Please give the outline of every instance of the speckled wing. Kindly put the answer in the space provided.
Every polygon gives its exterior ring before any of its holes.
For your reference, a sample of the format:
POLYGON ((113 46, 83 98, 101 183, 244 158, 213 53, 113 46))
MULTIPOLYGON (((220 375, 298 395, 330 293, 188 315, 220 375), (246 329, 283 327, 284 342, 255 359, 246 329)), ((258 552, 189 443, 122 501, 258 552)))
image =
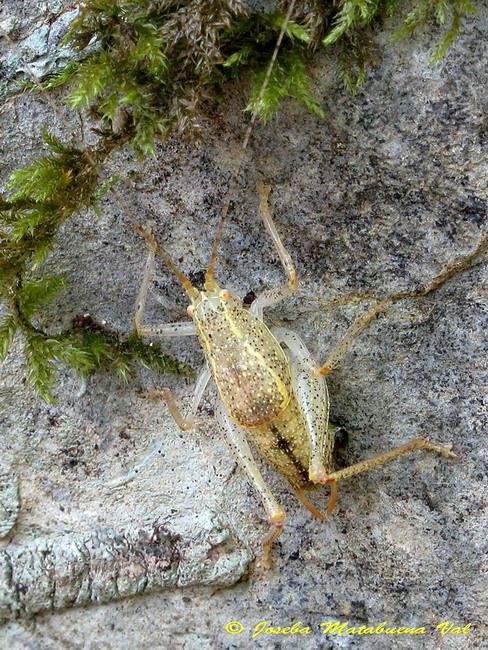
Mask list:
POLYGON ((289 404, 291 392, 291 378, 288 362, 281 347, 265 324, 252 314, 242 309, 230 307, 217 315, 203 328, 199 327, 199 334, 221 398, 229 414, 236 423, 248 428, 261 426, 277 418, 289 404))

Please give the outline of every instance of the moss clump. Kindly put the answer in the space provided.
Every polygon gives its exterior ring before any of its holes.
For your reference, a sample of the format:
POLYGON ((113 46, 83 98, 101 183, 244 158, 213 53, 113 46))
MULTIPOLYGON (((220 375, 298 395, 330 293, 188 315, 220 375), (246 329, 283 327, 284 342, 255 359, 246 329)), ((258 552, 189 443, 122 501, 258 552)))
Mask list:
POLYGON ((310 89, 312 56, 318 51, 335 53, 338 73, 349 91, 356 92, 365 80, 366 65, 375 59, 374 30, 387 21, 400 20, 400 27, 393 33, 393 43, 432 22, 441 26, 450 21, 450 26, 431 58, 432 63, 442 58, 461 27, 463 16, 475 10, 471 0, 423 0, 415 3, 403 16, 397 0, 339 0, 335 2, 320 0, 298 0, 292 18, 288 23, 275 65, 264 96, 257 105, 259 91, 283 22, 287 3, 281 3, 270 13, 253 12, 243 0, 159 0, 148 2, 132 0, 89 0, 83 4, 64 41, 80 53, 82 60, 69 66, 48 82, 48 86, 71 82, 68 100, 74 107, 88 107, 93 115, 111 125, 122 125, 133 148, 139 153, 153 152, 154 138, 165 138, 173 129, 193 136, 199 133, 202 123, 200 112, 205 101, 220 96, 220 86, 229 79, 246 74, 251 82, 251 97, 247 110, 257 108, 262 119, 269 119, 284 96, 296 98, 308 109, 321 115, 322 109, 310 89))
POLYGON ((176 373, 182 376, 192 376, 193 372, 187 365, 177 361, 163 351, 160 345, 155 343, 147 344, 133 333, 128 336, 123 336, 95 322, 90 317, 82 316, 74 319, 72 328, 64 332, 60 337, 66 342, 83 351, 88 359, 87 369, 84 374, 93 370, 103 368, 114 371, 121 379, 127 380, 138 364, 161 373, 176 373))
MULTIPOLYGON (((252 84, 252 108, 284 19, 283 13, 278 10, 268 15, 250 11, 242 0, 192 0, 184 2, 150 2, 91 0, 84 5, 64 41, 81 54, 90 43, 91 53, 77 64, 70 66, 48 81, 48 87, 70 81, 72 87, 67 99, 72 106, 88 108, 93 116, 118 129, 124 129, 133 148, 140 154, 153 153, 154 138, 165 138, 173 129, 194 136, 201 130, 201 106, 212 95, 219 96, 221 83, 249 71, 252 84)), ((316 112, 321 113, 318 103, 309 92, 309 72, 306 63, 310 56, 311 33, 304 27, 291 20, 288 25, 282 46, 260 110, 262 117, 269 117, 284 95, 295 97, 316 112)))
POLYGON ((52 390, 56 372, 56 364, 65 363, 84 375, 104 365, 115 369, 118 375, 125 378, 136 361, 163 371, 188 374, 187 368, 163 354, 158 346, 152 346, 135 339, 118 340, 115 334, 97 328, 91 335, 89 327, 82 333, 76 327, 61 334, 45 333, 34 324, 35 317, 65 286, 63 277, 50 274, 40 275, 38 271, 47 255, 55 246, 57 233, 62 224, 82 208, 96 208, 96 202, 109 188, 114 179, 102 182, 98 172, 99 166, 107 154, 105 147, 96 150, 84 151, 64 145, 45 130, 43 134, 50 153, 13 172, 10 180, 8 197, 0 201, 0 278, 0 294, 5 306, 0 322, 0 360, 5 357, 17 331, 22 330, 26 341, 25 349, 28 381, 46 401, 53 401, 52 390))

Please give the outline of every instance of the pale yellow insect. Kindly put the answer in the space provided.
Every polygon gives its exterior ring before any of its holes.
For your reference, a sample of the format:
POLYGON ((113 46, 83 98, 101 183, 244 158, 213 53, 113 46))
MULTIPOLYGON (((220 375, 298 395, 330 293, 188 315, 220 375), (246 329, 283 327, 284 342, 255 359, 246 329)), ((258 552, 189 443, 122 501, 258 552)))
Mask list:
POLYGON ((239 463, 259 495, 273 527, 264 544, 264 564, 271 545, 283 528, 285 513, 266 484, 254 459, 248 440, 260 454, 288 480, 306 507, 321 520, 325 518, 305 496, 305 491, 313 490, 324 484, 331 484, 331 494, 327 514, 333 511, 336 499, 338 480, 354 475, 393 459, 411 450, 422 448, 438 452, 447 457, 455 457, 450 446, 434 443, 424 438, 418 438, 371 459, 335 472, 332 466, 333 435, 328 426, 329 402, 324 375, 336 366, 362 328, 392 300, 405 296, 400 294, 372 303, 367 312, 352 324, 341 341, 333 349, 322 366, 314 362, 302 340, 292 331, 282 328, 268 329, 263 320, 263 310, 296 291, 297 283, 294 265, 277 232, 268 205, 269 188, 259 182, 260 209, 264 224, 275 246, 288 278, 282 287, 262 292, 248 309, 227 290, 220 287, 214 278, 214 267, 225 218, 222 218, 206 274, 203 291, 195 287, 160 247, 149 229, 139 228, 149 246, 149 255, 136 307, 135 326, 139 335, 160 336, 198 335, 205 354, 206 363, 197 380, 193 398, 185 416, 180 412, 171 390, 163 388, 161 392, 178 426, 184 430, 192 428, 198 406, 209 380, 213 376, 218 392, 217 419, 239 463), (142 324, 151 271, 157 253, 176 274, 191 301, 187 311, 193 321, 151 326, 142 324))

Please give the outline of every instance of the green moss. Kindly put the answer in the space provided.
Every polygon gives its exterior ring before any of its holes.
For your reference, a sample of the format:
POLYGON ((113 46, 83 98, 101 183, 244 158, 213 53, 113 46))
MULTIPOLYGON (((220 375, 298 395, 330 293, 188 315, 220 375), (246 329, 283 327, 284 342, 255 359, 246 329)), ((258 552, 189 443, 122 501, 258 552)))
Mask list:
POLYGON ((119 339, 115 333, 99 328, 74 329, 60 334, 50 334, 39 329, 33 322, 49 301, 65 287, 64 278, 50 274, 39 275, 38 271, 47 255, 55 246, 57 232, 63 224, 82 208, 96 208, 96 204, 116 179, 101 180, 98 170, 107 153, 106 141, 99 149, 84 151, 64 145, 45 130, 43 134, 49 153, 12 173, 7 196, 0 201, 0 222, 4 226, 0 233, 0 294, 6 308, 0 323, 0 359, 5 357, 17 331, 22 330, 26 343, 25 350, 28 381, 46 401, 54 401, 52 393, 58 363, 64 363, 84 375, 103 366, 114 369, 120 377, 126 378, 137 362, 164 372, 189 373, 189 369, 163 353, 159 346, 147 344, 134 337, 119 339))
POLYGON ((419 29, 422 29, 429 22, 437 23, 437 25, 442 26, 447 22, 451 23, 443 38, 432 55, 429 60, 429 64, 432 65, 440 61, 444 56, 458 34, 462 24, 462 20, 464 16, 475 11, 475 3, 468 0, 422 0, 421 2, 415 3, 414 7, 404 17, 402 26, 397 29, 392 39, 392 44, 403 38, 409 36, 419 29))
POLYGON ((90 317, 82 317, 74 320, 72 328, 61 335, 61 339, 84 352, 87 358, 87 366, 83 374, 102 368, 114 371, 122 380, 127 380, 138 364, 161 373, 174 373, 184 376, 193 376, 193 371, 188 366, 177 361, 162 350, 161 346, 155 343, 147 344, 136 335, 123 336, 96 323, 90 317))
MULTIPOLYGON (((256 106, 260 86, 284 19, 283 9, 279 8, 267 14, 250 10, 243 0, 163 0, 148 2, 125 0, 89 0, 84 3, 64 41, 80 54, 80 61, 70 64, 45 84, 46 88, 70 83, 68 102, 77 107, 89 108, 92 115, 110 125, 123 123, 129 143, 139 154, 154 153, 154 140, 166 137, 173 129, 195 137, 201 130, 200 111, 205 100, 221 97, 220 86, 230 79, 245 75, 251 83, 250 111, 256 106)), ((393 20, 401 23, 393 35, 392 42, 410 35, 427 24, 450 25, 431 58, 431 64, 442 58, 460 29, 463 17, 474 10, 474 4, 468 0, 426 0, 400 4, 395 0, 339 0, 334 3, 322 0, 298 0, 292 19, 288 24, 268 88, 258 107, 261 119, 268 120, 285 96, 296 98, 308 109, 320 115, 322 109, 310 90, 312 58, 319 51, 335 54, 328 64, 334 65, 346 88, 353 93, 364 83, 366 66, 375 59, 374 34, 386 21, 390 29, 393 20)))

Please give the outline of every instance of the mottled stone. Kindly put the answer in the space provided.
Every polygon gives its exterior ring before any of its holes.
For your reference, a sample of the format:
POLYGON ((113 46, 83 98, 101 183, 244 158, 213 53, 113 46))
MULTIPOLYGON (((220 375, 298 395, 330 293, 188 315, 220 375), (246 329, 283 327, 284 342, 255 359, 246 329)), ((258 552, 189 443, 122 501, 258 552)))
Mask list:
MULTIPOLYGON (((311 517, 280 477, 265 467, 264 476, 289 517, 274 554, 274 568, 263 577, 219 591, 208 587, 178 589, 37 617, 35 627, 16 620, 2 627, 0 642, 6 647, 62 648, 79 641, 82 647, 134 648, 143 644, 157 648, 355 648, 474 648, 488 645, 486 626, 486 359, 487 267, 481 259, 430 295, 393 304, 363 333, 338 369, 328 377, 332 421, 350 432, 342 464, 354 463, 421 435, 452 445, 461 458, 453 461, 420 451, 340 484, 337 510, 325 524, 311 517), (426 627, 424 636, 321 636, 320 623, 335 620, 355 625, 426 627), (263 633, 251 641, 250 631, 262 620, 283 627, 301 620, 313 633, 291 638, 263 633), (446 621, 471 628, 464 634, 442 634, 434 628, 446 621), (223 626, 233 620, 245 625, 242 634, 228 634, 223 626)), ((378 60, 358 96, 346 96, 328 60, 317 60, 314 85, 327 116, 321 119, 288 100, 271 123, 255 128, 222 244, 216 271, 219 282, 240 296, 284 283, 282 268, 258 218, 257 177, 264 174, 275 189, 270 202, 278 227, 297 266, 300 288, 296 296, 268 311, 267 322, 295 328, 320 362, 371 298, 422 287, 453 260, 472 251, 486 232, 487 9, 480 2, 444 62, 431 68, 426 65, 438 34, 434 30, 390 47, 388 32, 378 37, 378 60)), ((208 523, 193 520, 202 511, 218 512, 241 546, 256 551, 268 530, 263 509, 219 437, 214 417, 212 390, 205 397, 194 431, 179 432, 163 403, 135 396, 150 384, 170 385, 184 404, 192 391, 184 382, 143 372, 125 386, 103 372, 91 378, 83 398, 76 397, 79 382, 70 371, 61 370, 55 409, 37 400, 25 385, 20 338, 2 367, 0 441, 15 459, 21 483, 22 509, 12 544, 28 547, 36 538, 86 533, 104 526, 119 528, 178 514, 188 535, 206 536, 208 523), (108 482, 136 466, 154 448, 154 453, 130 482, 115 490, 108 482)), ((158 239, 187 274, 207 264, 222 203, 246 127, 246 86, 229 87, 225 103, 207 110, 205 143, 198 149, 174 137, 156 148, 157 157, 141 163, 128 152, 118 153, 107 170, 129 180, 119 190, 142 222, 153 222, 158 239)), ((66 274, 69 285, 42 317, 41 325, 58 331, 84 312, 122 332, 129 332, 146 252, 118 205, 108 195, 102 202, 102 219, 88 212, 64 226, 49 270, 66 274)), ((23 95, 7 101, 0 116, 2 174, 40 153, 39 126, 45 122, 62 135, 63 130, 41 97, 23 95)), ((157 266, 146 321, 155 323, 184 320, 187 300, 167 269, 157 266)), ((187 338, 165 342, 168 350, 197 369, 203 359, 195 341, 187 338)), ((327 490, 311 496, 320 509, 327 499, 327 490)), ((85 125, 75 114, 67 113, 71 128, 85 125)), ((183 582, 208 584, 206 576, 183 582)))
POLYGON ((0 461, 0 539, 6 536, 12 529, 15 525, 20 509, 20 499, 18 478, 14 472, 0 461))

